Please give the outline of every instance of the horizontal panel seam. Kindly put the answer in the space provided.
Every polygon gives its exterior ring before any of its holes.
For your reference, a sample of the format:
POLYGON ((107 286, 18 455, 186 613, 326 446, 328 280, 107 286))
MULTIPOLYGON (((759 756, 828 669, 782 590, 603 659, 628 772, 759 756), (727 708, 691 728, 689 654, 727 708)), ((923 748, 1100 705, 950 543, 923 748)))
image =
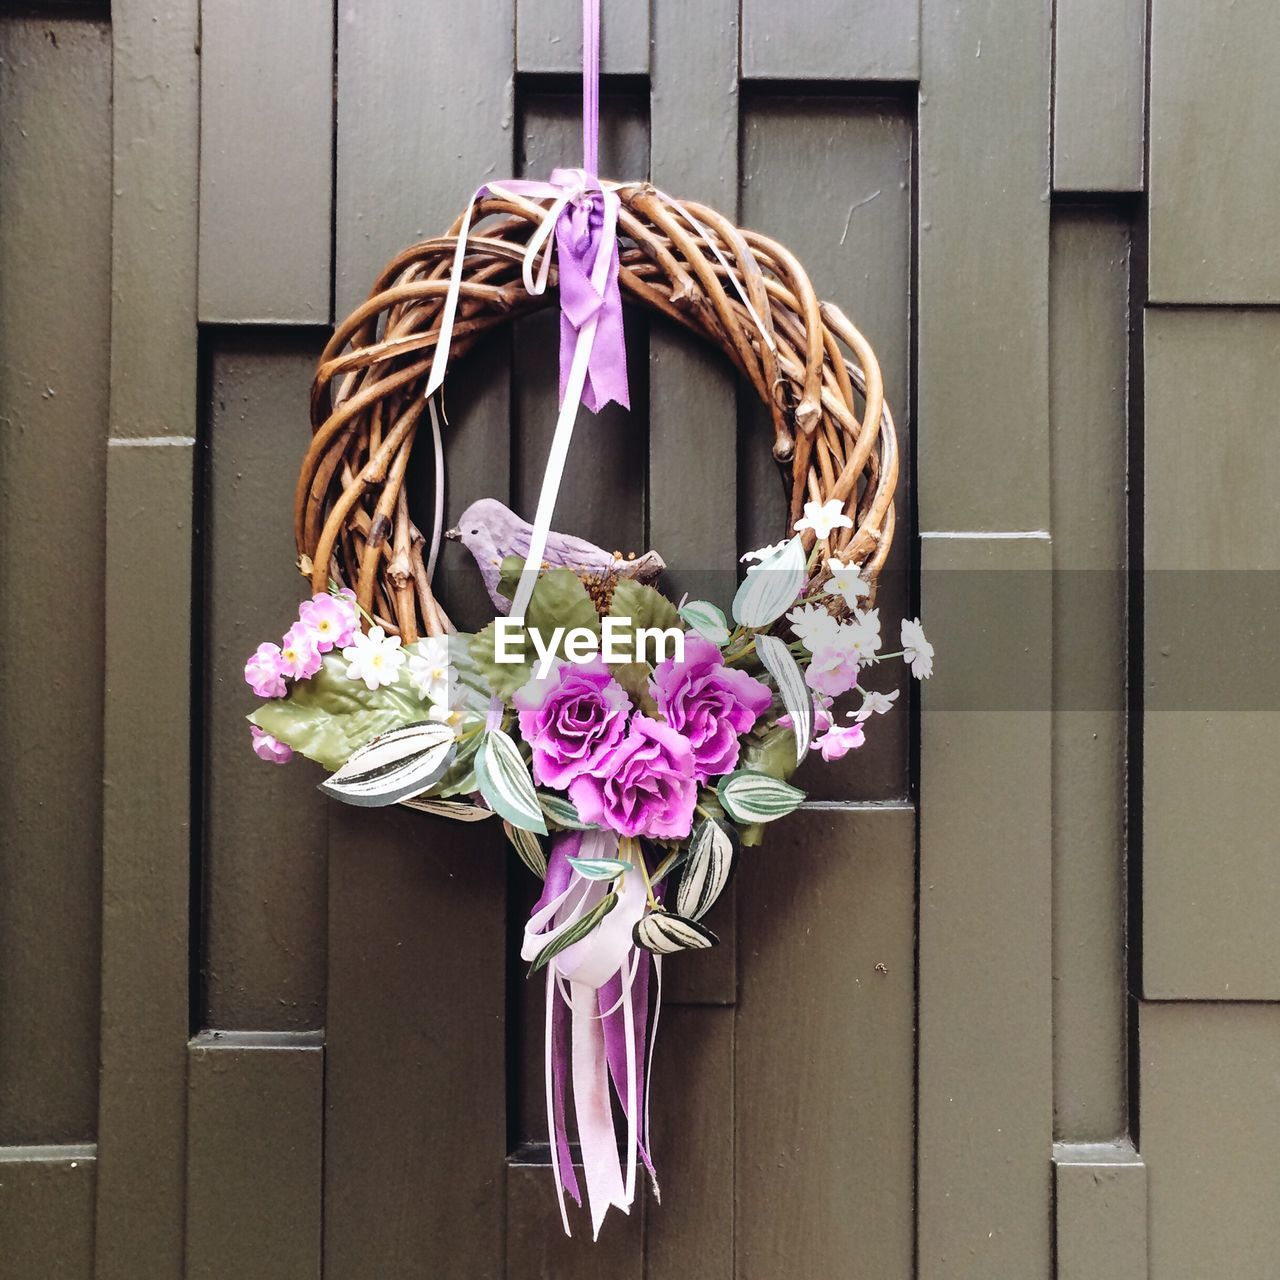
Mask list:
POLYGON ((96 1160, 97 1148, 96 1144, 39 1145, 0 1146, 0 1163, 45 1163, 56 1164, 96 1160))
POLYGON ((145 437, 109 437, 108 442, 109 447, 191 447, 195 445, 195 437, 189 436, 149 436, 145 437))

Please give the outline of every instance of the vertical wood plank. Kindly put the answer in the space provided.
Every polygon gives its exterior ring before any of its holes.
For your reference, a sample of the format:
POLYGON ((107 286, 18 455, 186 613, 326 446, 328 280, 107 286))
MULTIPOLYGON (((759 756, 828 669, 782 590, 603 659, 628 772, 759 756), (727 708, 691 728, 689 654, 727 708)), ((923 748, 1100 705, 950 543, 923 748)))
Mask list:
POLYGON ((1280 301, 1280 245, 1275 234, 1274 212, 1280 201, 1280 135, 1271 124, 1280 108, 1280 77, 1275 76, 1274 53, 1280 42, 1280 6, 1263 3, 1234 3, 1230 0, 1154 0, 1151 11, 1149 296, 1153 302, 1195 302, 1272 303, 1280 301))
MULTIPOLYGON (((898 533, 877 598, 888 636, 907 608, 906 571, 910 558, 906 531, 912 529, 909 304, 911 269, 912 130, 907 107, 897 100, 776 97, 760 93, 749 98, 744 116, 742 217, 745 225, 761 228, 780 240, 800 259, 819 294, 840 306, 870 341, 880 361, 904 459, 896 500, 898 533)), ((797 783, 816 799, 889 799, 906 795, 911 688, 905 688, 894 714, 878 719, 868 749, 831 765, 816 759, 797 774, 797 783)), ((739 455, 742 550, 774 542, 785 533, 786 507, 770 448, 772 433, 767 410, 745 389, 739 455)))
POLYGON ((1127 1130, 1126 821, 1126 653, 1127 448, 1129 232, 1124 220, 1100 210, 1063 210, 1055 214, 1052 243, 1050 337, 1053 527, 1053 866, 1055 1135, 1073 1142, 1101 1142, 1127 1130))
POLYGON ((891 0, 809 0, 805 3, 776 4, 765 0, 742 0, 742 73, 744 80, 763 78, 880 81, 910 81, 918 78, 920 62, 920 6, 891 0))
POLYGON ((1047 315, 1049 223, 1049 4, 1002 0, 984 5, 958 5, 948 0, 923 0, 923 55, 919 133, 918 400, 920 457, 929 463, 919 477, 920 526, 926 530, 1044 530, 1048 518, 1047 315), (972 146, 974 128, 982 128, 982 147, 972 146))
POLYGON ((492 822, 465 826, 406 811, 358 811, 334 806, 331 814, 329 992, 326 1032, 325 1268, 335 1280, 383 1274, 427 1279, 450 1274, 492 1280, 503 1276, 505 1206, 503 1188, 506 1135, 504 928, 506 846, 492 822))
POLYGON ((0 1146, 0 1234, 5 1280, 89 1280, 93 1273, 95 1148, 91 1145, 68 1146, 0 1146))
MULTIPOLYGON (((523 73, 580 73, 582 62, 582 7, 578 0, 519 0, 516 50, 518 70, 523 73)), ((646 75, 649 70, 650 48, 650 0, 601 0, 601 70, 607 74, 646 75)))
MULTIPOLYGON (((96 1131, 97 1096, 103 659, 101 636, 110 308, 110 31, 105 21, 78 15, 62 21, 8 15, 0 20, 0 228, 0 653, 0 759, 0 1028, 0 1143, 88 1141, 96 1131), (59 630, 57 670, 49 669, 50 624, 59 630)), ((35 1196, 62 1184, 56 1176, 8 1168, 35 1196)), ((75 1194, 91 1197, 92 1184, 86 1181, 75 1194)))
POLYGON ((907 1277, 912 1271, 912 1184, 913 1022, 914 812, 906 806, 806 807, 774 826, 768 848, 744 851, 740 872, 739 941, 742 957, 735 1056, 736 1276, 746 1280, 767 1276, 844 1277, 848 1276, 907 1277))
POLYGON ((1050 705, 1051 611, 1050 544, 1047 538, 928 537, 922 547, 922 611, 940 660, 922 694, 919 953, 918 1180, 918 1274, 921 1280, 1046 1280, 1050 1273, 1050 1160, 1052 1116, 1050 705))
POLYGON ((323 1049, 318 1035, 244 1032, 227 1034, 214 1032, 201 1035, 190 1045, 185 1280, 220 1280, 232 1274, 239 1280, 319 1280, 321 1272, 321 1211, 323 1080, 323 1049))
POLYGON ((205 1003, 198 1015, 201 1026, 286 1031, 324 1025, 327 811, 315 793, 316 772, 300 761, 286 768, 268 767, 251 752, 245 716, 256 703, 242 676, 245 659, 263 640, 277 637, 294 617, 293 604, 306 590, 295 567, 291 517, 295 459, 307 439, 307 397, 321 342, 317 334, 217 331, 206 337, 208 466, 205 560, 205 780, 203 966, 205 1003))
POLYGON ((1280 566, 1280 529, 1274 516, 1280 457, 1270 444, 1280 426, 1280 315, 1270 311, 1148 309, 1146 323, 1143 832, 1143 993, 1149 998, 1280 999, 1280 978, 1274 956, 1274 923, 1280 902, 1275 866, 1276 795, 1280 794, 1280 762, 1273 746, 1280 717, 1280 683, 1268 665, 1258 666, 1250 635, 1275 635, 1275 575, 1280 566), (1242 640, 1223 643, 1224 620, 1241 629, 1242 640))
POLYGON ((1280 1056, 1280 1011, 1272 1004, 1142 1004, 1139 1011, 1141 1070, 1141 1148, 1149 1171, 1150 1273, 1153 1280, 1192 1280, 1229 1275, 1234 1280, 1271 1280, 1280 1251, 1280 1218, 1274 1213, 1280 1187, 1275 1151, 1280 1141, 1280 1086, 1274 1066, 1280 1056))
MULTIPOLYGON (((670 595, 710 599, 728 611, 737 576, 737 495, 733 475, 710 478, 696 459, 731 458, 736 451, 737 417, 734 374, 723 357, 655 319, 650 328, 650 410, 648 527, 651 540, 669 565, 663 585, 670 595)), ((704 202, 732 217, 736 215, 738 191, 737 112, 737 0, 713 0, 692 11, 678 0, 655 0, 652 13, 655 49, 651 90, 651 178, 657 186, 672 195, 704 202)), ((721 945, 694 964, 669 964, 666 996, 671 1001, 731 1003, 736 991, 735 889, 731 884, 710 925, 721 938, 721 945)), ((655 1215, 650 1230, 667 1231, 666 1218, 655 1215)))
POLYGON ((1144 181, 1147 4, 1139 0, 1056 0, 1054 34, 1053 184, 1056 191, 1141 192, 1144 181))
POLYGON ((333 94, 333 0, 287 0, 263 6, 250 0, 201 0, 199 314, 202 321, 322 323, 330 318, 333 94))
POLYGON ((164 22, 141 0, 118 0, 112 11, 114 172, 112 353, 107 487, 102 990, 96 1268, 98 1280, 181 1276, 188 973, 193 438, 196 420, 196 223, 198 131, 198 4, 189 0, 167 6, 164 22))
POLYGON ((1109 1143, 1065 1143, 1054 1146, 1056 1280, 1093 1280, 1102 1275, 1114 1280, 1148 1280, 1147 1178, 1145 1165, 1129 1141, 1109 1143))

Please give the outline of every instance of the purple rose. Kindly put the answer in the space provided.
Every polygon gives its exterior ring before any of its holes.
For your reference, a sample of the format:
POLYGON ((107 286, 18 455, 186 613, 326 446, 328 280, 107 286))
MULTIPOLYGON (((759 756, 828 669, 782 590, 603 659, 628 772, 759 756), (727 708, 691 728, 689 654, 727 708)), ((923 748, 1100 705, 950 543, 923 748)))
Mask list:
POLYGON ((594 768, 623 735, 631 705, 627 695, 602 662, 595 660, 581 664, 562 663, 550 677, 525 684, 514 696, 522 736, 532 749, 533 774, 539 783, 563 790, 577 776, 594 768))
POLYGON ((569 786, 569 794, 584 822, 606 826, 624 836, 645 836, 656 839, 683 838, 690 832, 697 791, 690 741, 670 727, 638 713, 631 718, 627 736, 606 752, 592 773, 579 775, 569 786))
POLYGON ((739 762, 739 736, 750 731, 759 717, 771 706, 772 694, 768 687, 745 672, 724 666, 720 650, 705 638, 691 634, 686 636, 683 661, 666 660, 654 672, 653 688, 659 709, 669 725, 688 739, 692 749, 695 775, 698 782, 733 771, 739 762))

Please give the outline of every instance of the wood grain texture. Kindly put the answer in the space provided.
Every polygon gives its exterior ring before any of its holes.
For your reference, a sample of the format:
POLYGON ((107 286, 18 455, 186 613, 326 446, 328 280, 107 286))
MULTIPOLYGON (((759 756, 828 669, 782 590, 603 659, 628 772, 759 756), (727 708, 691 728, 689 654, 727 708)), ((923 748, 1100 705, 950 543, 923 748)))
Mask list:
POLYGON ((1151 18, 1150 104, 1149 293, 1152 302, 1280 302, 1280 246, 1274 230, 1274 212, 1280 200, 1280 135, 1271 125, 1280 102, 1280 81, 1274 73, 1274 53, 1280 41, 1280 7, 1265 3, 1234 3, 1230 0, 1153 0, 1151 18))
POLYGON ((919 123, 918 404, 918 452, 925 465, 918 479, 921 530, 1042 530, 1047 528, 1049 503, 1047 354, 1049 214, 1049 4, 1002 0, 983 5, 956 4, 951 0, 922 0, 923 59, 919 123), (983 146, 971 145, 975 121, 982 121, 983 146))
MULTIPOLYGON (((780 239, 806 267, 820 296, 837 304, 872 344, 880 361, 904 459, 896 502, 898 536, 883 573, 878 597, 886 637, 893 635, 907 605, 906 576, 912 520, 909 379, 909 298, 911 271, 912 127, 909 112, 899 101, 787 98, 749 97, 744 114, 742 219, 780 239)), ((815 762, 798 772, 797 783, 816 799, 891 799, 907 794, 908 729, 913 691, 905 687, 897 709, 876 724, 869 748, 833 765, 815 762)), ((767 410, 748 392, 743 392, 738 453, 741 550, 772 543, 783 536, 786 516, 778 470, 767 447, 771 437, 767 410)), ((894 664, 883 673, 889 685, 899 683, 900 668, 894 664)))
MULTIPOLYGON (((57 46, 49 38, 50 22, 12 15, 0 19, 0 228, 0 653, 0 759, 0 1027, 0 1143, 84 1142, 96 1132, 97 1095, 103 661, 101 647, 110 307, 110 36, 105 21, 79 16, 57 23, 57 46), (83 625, 62 632, 56 669, 50 666, 48 621, 61 615, 70 599, 83 625), (79 257, 82 265, 72 274, 64 266, 79 257)), ((52 1174, 23 1186, 61 1185, 52 1174)))
POLYGON ((207 483, 205 487, 204 594, 205 803, 202 931, 204 1000, 199 1017, 202 1026, 281 1031, 323 1026, 327 919, 327 810, 314 790, 319 772, 301 760, 286 769, 267 766, 252 753, 245 716, 257 703, 242 677, 245 658, 265 639, 275 639, 291 623, 306 584, 295 568, 290 508, 294 476, 286 461, 299 453, 307 436, 306 400, 320 342, 316 334, 216 331, 208 335, 206 350, 207 483))
MULTIPOLYGON (((655 319, 650 328, 649 365, 648 541, 657 547, 669 566, 662 586, 673 597, 709 598, 728 612, 737 578, 737 494, 732 475, 709 479, 705 467, 690 465, 689 425, 696 422, 697 455, 729 459, 736 452, 737 418, 734 375, 726 360, 655 319)), ((738 190, 737 117, 737 3, 715 0, 692 9, 676 0, 653 0, 654 58, 651 85, 651 178, 657 186, 675 197, 705 202, 730 216, 736 215, 738 190)), ((668 964, 666 994, 670 1002, 732 1003, 736 993, 735 888, 731 883, 708 924, 720 938, 720 946, 694 964, 668 964)), ((719 1022, 731 1037, 732 1022, 719 1022)))
MULTIPOLYGON (((580 74, 582 65, 582 7, 578 0, 518 0, 516 36, 517 69, 523 73, 563 73, 580 74)), ((645 75, 649 70, 650 48, 650 3, 657 0, 601 0, 601 70, 607 74, 645 75)))
POLYGON ((1148 1280, 1147 1234, 1147 1173, 1145 1164, 1128 1140, 1109 1143, 1059 1143, 1054 1147, 1056 1280, 1094 1280, 1101 1275, 1120 1280, 1148 1280))
POLYGON ((183 1271, 182 1208, 185 1165, 185 1111, 190 875, 190 754, 193 459, 191 446, 118 445, 108 450, 104 792, 101 1055, 97 1197, 97 1277, 101 1280, 134 1280, 140 1274, 178 1279, 183 1271))
POLYGON ((1051 265, 1050 384, 1053 520, 1053 872, 1055 1136, 1074 1142, 1101 1142, 1127 1131, 1126 823, 1127 556, 1129 229, 1124 220, 1100 210, 1060 210, 1054 216, 1051 265))
POLYGON ((1189 1004, 1142 1004, 1139 1015, 1140 1043, 1141 1150, 1149 1171, 1150 1267, 1151 1280, 1201 1280, 1208 1276, 1231 1276, 1233 1280, 1271 1280, 1280 1250, 1280 1220, 1274 1212, 1280 1186, 1274 1152, 1280 1140, 1280 1086, 1274 1066, 1280 1053, 1280 1011, 1273 1005, 1189 1004))
POLYGON ((1144 182, 1147 5, 1141 0, 1056 0, 1054 30, 1053 186, 1056 191, 1118 192, 1142 191, 1144 182))
POLYGON ((504 976, 505 843, 488 822, 466 827, 407 811, 354 810, 335 805, 331 814, 329 990, 326 1030, 324 1266, 335 1278, 390 1274, 424 1280, 455 1274, 486 1280, 502 1278, 505 1210, 502 1188, 506 1135, 504 976))
POLYGON ((115 0, 112 6, 114 193, 112 252, 111 432, 113 436, 187 436, 193 433, 197 371, 196 341, 199 71, 199 0, 177 0, 165 6, 162 22, 150 0, 115 0))
POLYGON ((5 1280, 89 1280, 93 1271, 95 1147, 89 1145, 0 1147, 0 1234, 5 1280))
POLYGON ((816 0, 806 4, 776 4, 763 0, 742 0, 742 74, 744 79, 803 79, 877 81, 913 81, 920 76, 920 7, 897 0, 816 0))
POLYGON ((220 1280, 232 1274, 238 1280, 319 1280, 321 1269, 321 1206, 323 1090, 323 1051, 318 1034, 212 1033, 197 1036, 189 1050, 186 1258, 185 1280, 220 1280))
POLYGON ((740 872, 739 929, 741 972, 735 1056, 736 1277, 793 1276, 838 1280, 854 1275, 894 1277, 911 1275, 914 1153, 910 1139, 914 1089, 914 812, 904 805, 805 809, 775 824, 767 847, 746 851, 740 872))
POLYGON ((199 315, 202 321, 322 323, 330 319, 333 96, 333 0, 288 0, 263 6, 250 0, 201 0, 199 315))
POLYGON ((1049 539, 954 538, 925 538, 922 550, 921 608, 940 659, 922 694, 919 953, 918 1272, 919 1280, 1046 1280, 1050 1273, 1050 1153, 1052 1117, 1050 707, 1051 600, 1049 539))
POLYGON ((1149 998, 1270 999, 1280 998, 1280 979, 1274 961, 1274 921, 1280 906, 1280 887, 1274 874, 1276 796, 1280 794, 1280 764, 1273 746, 1280 708, 1269 672, 1255 668, 1249 636, 1275 634, 1275 570, 1280 567, 1280 531, 1274 518, 1274 494, 1280 481, 1280 457, 1256 441, 1272 438, 1280 422, 1280 315, 1258 312, 1149 310, 1146 319, 1146 430, 1144 627, 1144 748, 1143 993, 1149 998), (1223 646, 1224 619, 1244 641, 1223 646), (1179 376, 1190 360, 1199 372, 1191 382, 1179 376))

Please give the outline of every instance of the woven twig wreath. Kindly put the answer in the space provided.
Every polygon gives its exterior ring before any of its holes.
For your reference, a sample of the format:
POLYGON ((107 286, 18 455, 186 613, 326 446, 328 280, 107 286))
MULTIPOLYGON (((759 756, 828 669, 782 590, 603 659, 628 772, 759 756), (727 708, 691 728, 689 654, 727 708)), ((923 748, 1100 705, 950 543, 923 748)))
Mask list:
MULTIPOLYGON (((836 306, 820 301, 796 257, 773 239, 742 229, 702 204, 670 201, 646 182, 619 186, 620 287, 624 297, 662 313, 721 348, 771 411, 774 458, 791 469, 788 534, 807 502, 838 500, 854 524, 833 534, 830 550, 874 584, 892 543, 899 452, 878 363, 868 342, 836 306), (724 262, 728 262, 752 305, 745 306, 724 262)), ((404 484, 411 449, 427 405, 424 395, 462 219, 444 236, 420 242, 397 255, 380 274, 368 298, 335 331, 322 355, 311 394, 313 437, 298 478, 294 517, 300 563, 315 592, 324 592, 330 578, 354 587, 361 607, 407 642, 452 629, 427 579, 423 536, 411 519, 404 484)), ((500 218, 469 238, 452 350, 461 356, 492 329, 553 302, 553 292, 528 294, 520 276, 527 241, 543 220, 545 205, 517 197, 490 197, 477 203, 474 219, 500 218)))

